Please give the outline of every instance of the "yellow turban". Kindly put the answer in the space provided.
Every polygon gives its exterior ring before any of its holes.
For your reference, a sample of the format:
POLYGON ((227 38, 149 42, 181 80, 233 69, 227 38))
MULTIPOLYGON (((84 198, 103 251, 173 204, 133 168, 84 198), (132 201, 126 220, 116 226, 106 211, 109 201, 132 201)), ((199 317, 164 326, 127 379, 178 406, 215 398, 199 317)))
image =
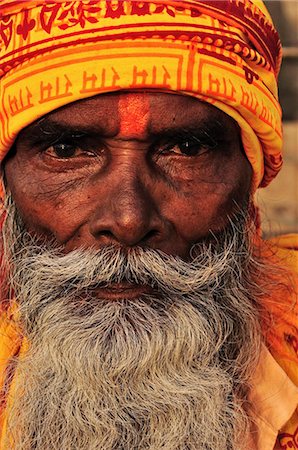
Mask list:
POLYGON ((254 172, 253 188, 267 185, 279 171, 282 162, 281 153, 282 140, 281 111, 277 96, 277 75, 280 67, 281 51, 279 37, 261 0, 205 0, 111 1, 41 1, 25 1, 1 0, 0 9, 0 161, 4 158, 21 129, 53 110, 73 101, 103 93, 127 89, 156 90, 190 95, 214 105, 235 119, 240 126, 243 145, 254 172))

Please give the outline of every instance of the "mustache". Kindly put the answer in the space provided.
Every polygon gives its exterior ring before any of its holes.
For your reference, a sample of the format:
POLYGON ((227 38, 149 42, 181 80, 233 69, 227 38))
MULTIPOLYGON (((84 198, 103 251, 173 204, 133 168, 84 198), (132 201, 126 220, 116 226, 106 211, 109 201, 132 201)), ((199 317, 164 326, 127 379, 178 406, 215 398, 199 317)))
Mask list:
POLYGON ((104 310, 110 314, 126 310, 131 312, 130 305, 136 310, 148 306, 147 313, 154 309, 162 317, 167 316, 174 305, 184 308, 187 303, 198 314, 213 337, 213 347, 217 349, 231 332, 231 323, 237 323, 241 326, 242 321, 238 314, 240 310, 248 315, 253 315, 253 304, 245 301, 245 290, 249 288, 247 281, 251 259, 248 249, 249 241, 245 226, 241 227, 239 222, 234 221, 220 236, 212 241, 199 243, 192 247, 190 260, 186 261, 179 257, 166 254, 160 251, 147 248, 123 248, 119 246, 106 246, 100 249, 79 249, 66 254, 61 254, 61 248, 41 244, 38 240, 24 231, 15 242, 19 249, 15 249, 11 262, 13 266, 11 283, 19 303, 21 315, 28 324, 34 321, 51 303, 63 303, 70 306, 70 310, 75 310, 77 317, 88 316, 94 308, 104 310), (124 297, 111 304, 99 290, 115 283, 129 283, 149 286, 153 292, 140 294, 138 301, 131 302, 124 297), (225 309, 227 320, 220 319, 223 313, 221 308, 225 309), (237 291, 237 296, 232 294, 237 291))
POLYGON ((147 285, 165 294, 194 294, 198 289, 210 291, 218 288, 227 274, 233 272, 239 274, 243 267, 243 260, 247 251, 247 239, 239 239, 239 234, 230 231, 225 232, 221 242, 195 244, 191 249, 191 261, 186 261, 179 257, 166 254, 161 251, 147 248, 137 248, 125 249, 119 246, 111 245, 98 249, 79 249, 63 255, 58 248, 51 249, 37 243, 35 238, 27 235, 25 239, 29 241, 18 250, 14 252, 12 263, 15 268, 14 276, 21 279, 32 278, 37 272, 41 283, 50 278, 55 271, 55 281, 65 292, 70 293, 77 289, 84 290, 107 287, 111 284, 127 282, 134 284, 147 285))

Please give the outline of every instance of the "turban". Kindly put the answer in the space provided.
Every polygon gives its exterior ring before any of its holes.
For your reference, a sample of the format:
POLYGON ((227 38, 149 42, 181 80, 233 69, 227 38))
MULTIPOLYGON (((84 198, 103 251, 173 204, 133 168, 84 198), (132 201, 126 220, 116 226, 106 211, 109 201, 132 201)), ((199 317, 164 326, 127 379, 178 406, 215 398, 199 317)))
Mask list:
POLYGON ((202 101, 208 102, 232 117, 239 125, 244 149, 253 169, 253 189, 267 185, 278 172, 282 164, 281 149, 282 144, 281 111, 277 95, 277 76, 280 68, 281 50, 279 38, 264 4, 259 0, 200 0, 106 1, 85 0, 81 1, 24 1, 2 0, 0 6, 0 161, 4 158, 21 129, 51 111, 74 101, 99 94, 123 90, 155 90, 193 96, 202 101))

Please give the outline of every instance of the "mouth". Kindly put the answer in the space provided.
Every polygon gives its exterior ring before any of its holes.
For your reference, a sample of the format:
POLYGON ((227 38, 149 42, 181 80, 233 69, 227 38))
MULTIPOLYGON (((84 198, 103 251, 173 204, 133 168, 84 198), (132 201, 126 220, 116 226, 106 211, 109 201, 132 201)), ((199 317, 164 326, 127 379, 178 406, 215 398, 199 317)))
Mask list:
POLYGON ((113 283, 107 286, 98 288, 95 291, 98 297, 108 299, 114 300, 126 298, 124 299, 131 299, 139 297, 145 294, 152 294, 154 289, 147 285, 136 284, 130 283, 113 283))

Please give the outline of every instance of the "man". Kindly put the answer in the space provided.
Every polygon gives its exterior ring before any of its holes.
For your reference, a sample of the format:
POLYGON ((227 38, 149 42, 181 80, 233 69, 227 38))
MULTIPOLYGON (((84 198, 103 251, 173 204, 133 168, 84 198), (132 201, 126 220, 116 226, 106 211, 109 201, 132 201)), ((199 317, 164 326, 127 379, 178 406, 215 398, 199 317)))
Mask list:
POLYGON ((295 254, 285 248, 294 248, 291 237, 278 240, 279 247, 261 240, 258 216, 253 197, 257 187, 266 186, 281 168, 281 122, 276 83, 280 62, 280 43, 267 11, 261 1, 88 1, 56 2, 4 0, 1 4, 1 125, 0 148, 3 171, 3 227, 1 350, 1 449, 64 449, 265 450, 297 448, 298 415, 297 328, 295 254))

